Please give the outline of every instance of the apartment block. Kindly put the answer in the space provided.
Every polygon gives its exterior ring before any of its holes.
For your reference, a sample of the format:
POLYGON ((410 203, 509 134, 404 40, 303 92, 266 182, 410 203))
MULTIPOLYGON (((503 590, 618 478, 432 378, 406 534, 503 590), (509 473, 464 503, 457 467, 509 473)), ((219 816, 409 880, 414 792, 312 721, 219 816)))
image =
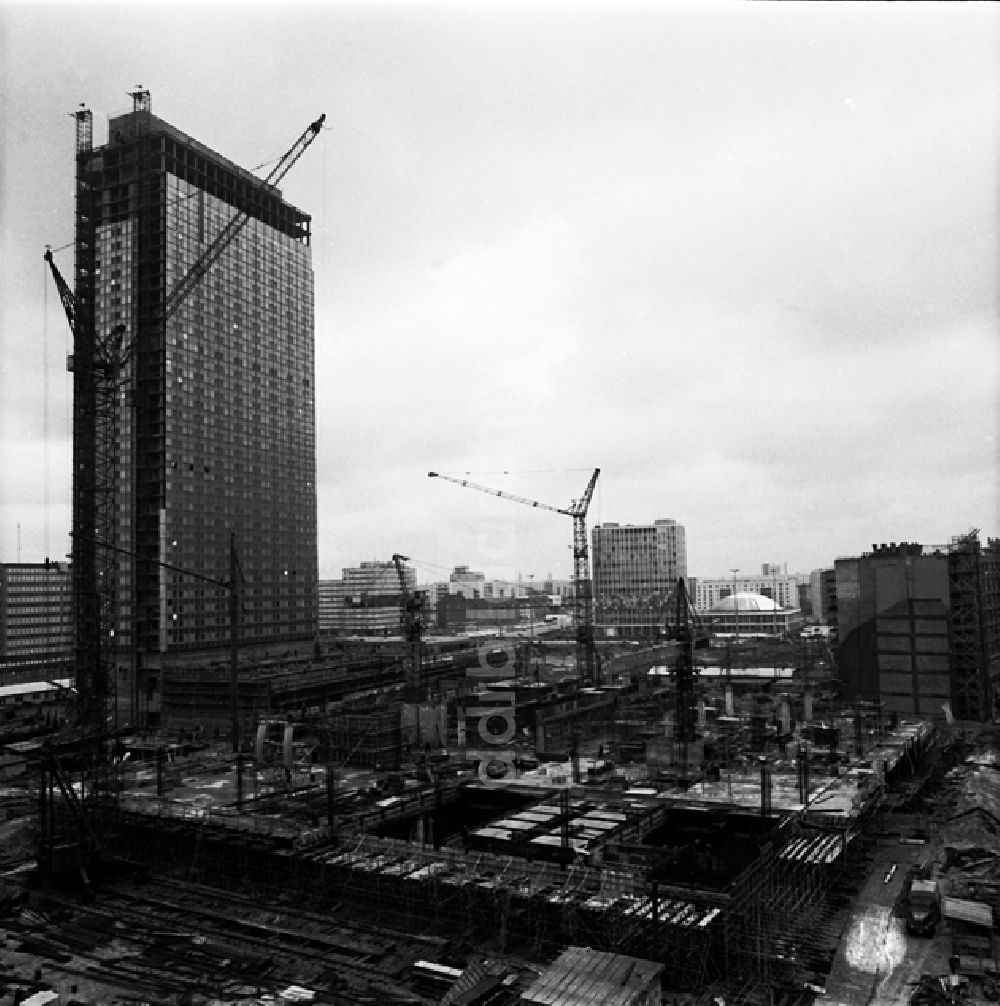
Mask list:
POLYGON ((884 544, 857 558, 839 559, 835 562, 838 630, 837 663, 847 698, 880 702, 885 709, 907 715, 983 720, 992 716, 998 667, 996 590, 998 542, 990 540, 984 548, 976 535, 954 537, 949 545, 929 546, 908 542, 884 544))
POLYGON ((735 593, 757 594, 770 598, 783 608, 799 608, 798 586, 805 580, 802 574, 788 574, 784 564, 766 563, 761 566, 761 574, 741 574, 739 570, 729 577, 699 577, 694 581, 691 592, 695 609, 701 612, 708 612, 716 608, 719 602, 735 593))
POLYGON ((688 576, 685 528, 672 519, 661 519, 647 525, 623 525, 607 523, 593 527, 591 553, 595 628, 600 635, 630 638, 655 638, 663 632, 665 605, 679 578, 688 576))
POLYGON ((38 680, 64 676, 72 660, 73 627, 72 580, 68 565, 64 563, 2 563, 0 567, 0 677, 5 681, 22 680, 33 675, 38 680))
MULTIPOLYGON (((403 597, 396 565, 393 561, 367 561, 356 567, 343 568, 341 580, 322 581, 320 587, 323 604, 323 631, 342 634, 381 636, 399 635, 401 631, 403 597)), ((416 571, 403 564, 404 581, 409 592, 416 592, 416 571)))

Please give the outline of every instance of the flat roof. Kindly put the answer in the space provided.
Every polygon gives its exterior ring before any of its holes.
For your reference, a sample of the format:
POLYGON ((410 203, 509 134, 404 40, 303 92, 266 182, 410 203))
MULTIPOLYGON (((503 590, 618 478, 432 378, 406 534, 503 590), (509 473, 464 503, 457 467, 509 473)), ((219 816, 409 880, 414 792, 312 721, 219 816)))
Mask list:
POLYGON ((992 930, 993 926, 993 911, 990 905, 980 902, 945 896, 942 900, 942 913, 945 918, 954 919, 992 930))
POLYGON ((522 995, 522 1002, 552 1006, 592 1006, 595 1002, 606 1006, 630 1006, 639 1001, 638 996, 655 988, 659 994, 659 977, 665 966, 652 961, 585 948, 570 946, 522 995))
POLYGON ((0 686, 0 698, 31 694, 37 694, 70 688, 73 680, 69 678, 63 678, 47 681, 25 682, 0 686))

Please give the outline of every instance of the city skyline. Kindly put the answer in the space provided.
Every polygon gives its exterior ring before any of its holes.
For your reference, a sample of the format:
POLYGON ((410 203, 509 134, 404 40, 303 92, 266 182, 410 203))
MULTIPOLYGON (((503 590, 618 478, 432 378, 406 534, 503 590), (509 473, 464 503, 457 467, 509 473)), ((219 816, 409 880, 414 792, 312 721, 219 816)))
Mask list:
POLYGON ((153 4, 140 8, 45 4, 0 6, 3 116, 0 211, 6 272, 2 302, 0 562, 61 559, 69 549, 71 382, 63 367, 69 332, 41 258, 49 243, 64 274, 72 275, 74 107, 94 109, 96 143, 139 81, 151 91, 153 112, 240 165, 274 160, 323 111, 328 127, 282 184, 283 197, 313 217, 316 306, 319 575, 327 580, 363 560, 407 553, 418 570, 464 564, 502 576, 571 577, 571 520, 426 478, 429 469, 461 474, 504 491, 565 508, 601 468, 587 523, 643 524, 668 515, 687 528, 690 574, 710 577, 776 560, 802 573, 894 539, 941 543, 973 526, 997 534, 996 150, 997 14, 987 6, 789 5, 488 6, 480 9, 335 4, 189 11, 153 4), (49 52, 70 53, 53 73, 49 52))

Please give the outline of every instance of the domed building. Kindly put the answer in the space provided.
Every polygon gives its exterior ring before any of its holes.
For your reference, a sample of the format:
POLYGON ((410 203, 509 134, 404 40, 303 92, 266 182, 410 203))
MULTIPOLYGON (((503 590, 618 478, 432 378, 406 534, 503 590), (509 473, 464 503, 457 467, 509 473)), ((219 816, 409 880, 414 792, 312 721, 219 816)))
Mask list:
POLYGON ((768 596, 752 592, 738 592, 721 599, 708 613, 708 622, 714 634, 723 636, 770 637, 786 635, 802 617, 799 608, 783 608, 768 596))

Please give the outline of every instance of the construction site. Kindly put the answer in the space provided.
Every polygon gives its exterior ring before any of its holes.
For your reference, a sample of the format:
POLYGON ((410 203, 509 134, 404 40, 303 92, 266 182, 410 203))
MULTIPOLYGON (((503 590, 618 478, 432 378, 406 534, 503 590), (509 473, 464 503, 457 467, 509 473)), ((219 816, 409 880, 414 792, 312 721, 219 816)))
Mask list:
MULTIPOLYGON (((794 632, 764 641, 740 635, 738 606, 735 638, 714 638, 678 576, 657 610, 656 637, 639 642, 596 633, 586 519, 600 469, 571 504, 559 507, 432 471, 429 476, 572 520, 572 626, 530 621, 497 634, 438 636, 397 552, 399 630, 390 640, 321 639, 307 629, 315 601, 315 520, 268 520, 269 493, 247 503, 243 536, 202 533, 172 493, 218 502, 227 519, 242 505, 222 434, 177 461, 160 422, 168 364, 196 353, 199 330, 188 302, 224 263, 234 276, 269 234, 290 272, 305 258, 310 218, 282 201, 276 185, 324 127, 315 119, 262 182, 151 115, 148 91, 136 90, 132 114, 111 120, 113 140, 103 153, 92 144, 90 112, 76 111, 78 203, 74 288, 45 254, 74 338, 73 602, 75 675, 54 718, 8 723, 0 737, 0 1004, 391 1004, 790 1006, 996 1001, 999 958, 992 917, 1000 905, 1000 799, 976 578, 956 664, 963 714, 906 715, 882 701, 845 698, 833 649, 794 632), (138 228, 135 317, 119 327, 101 305, 99 252, 94 220, 138 228), (167 178, 192 186, 167 208, 198 233, 198 254, 164 269, 167 178), (129 521, 116 517, 122 493, 130 500, 129 521)), ((267 459, 269 440, 243 435, 245 472, 267 459)), ((219 340, 241 329, 212 302, 219 340)), ((311 485, 277 504, 316 507, 311 485)), ((198 406, 187 386, 171 402, 181 412, 198 406)), ((235 364, 257 375, 269 367, 237 355, 235 364)))
MULTIPOLYGON (((4 790, 7 867, 3 880, 4 982, 12 998, 47 988, 70 1002, 264 1002, 301 997, 317 1002, 586 1002, 589 998, 530 998, 567 946, 655 963, 664 1002, 748 1004, 842 1001, 822 998, 887 835, 907 840, 906 848, 979 870, 953 897, 991 907, 1000 889, 993 846, 972 857, 961 841, 942 850, 934 840, 971 823, 993 832, 998 821, 980 795, 957 794, 954 780, 994 775, 987 751, 993 739, 953 725, 902 721, 871 706, 840 709, 826 667, 768 682, 748 675, 693 676, 690 740, 678 739, 678 676, 615 668, 604 659, 612 683, 599 700, 559 671, 508 678, 514 698, 530 687, 525 723, 554 696, 573 707, 560 730, 549 728, 544 752, 526 738, 510 748, 494 779, 487 754, 469 743, 476 692, 462 675, 439 679, 439 701, 413 705, 392 692, 334 701, 299 718, 260 717, 253 748, 234 755, 226 742, 121 734, 101 764, 86 766, 80 740, 47 738, 15 745, 30 767, 4 790), (434 744, 405 752, 406 724, 434 725, 434 744), (473 972, 477 977, 463 999, 446 996, 473 972)), ((997 970, 991 930, 975 947, 982 978, 997 970)), ((674 667, 683 662, 683 642, 668 645, 674 667)), ((855 985, 873 975, 848 967, 855 985)))

